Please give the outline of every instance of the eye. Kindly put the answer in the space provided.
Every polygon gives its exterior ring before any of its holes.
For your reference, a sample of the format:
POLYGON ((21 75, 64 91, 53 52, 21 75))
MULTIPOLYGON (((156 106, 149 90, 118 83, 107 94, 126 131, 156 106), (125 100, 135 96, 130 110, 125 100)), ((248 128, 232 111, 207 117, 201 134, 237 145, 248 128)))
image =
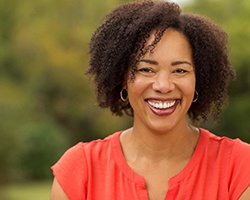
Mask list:
POLYGON ((177 69, 173 71, 173 73, 182 74, 189 72, 188 71, 184 69, 180 69, 182 68, 178 69, 177 69))
POLYGON ((154 73, 154 70, 151 68, 141 68, 136 71, 138 71, 144 73, 154 73))

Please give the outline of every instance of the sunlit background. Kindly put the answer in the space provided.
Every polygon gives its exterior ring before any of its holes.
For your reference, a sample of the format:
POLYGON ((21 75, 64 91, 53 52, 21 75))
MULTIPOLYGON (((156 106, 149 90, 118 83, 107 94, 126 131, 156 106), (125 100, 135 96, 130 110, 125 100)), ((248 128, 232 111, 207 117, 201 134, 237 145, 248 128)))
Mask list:
MULTIPOLYGON (((193 0, 169 0, 170 2, 174 2, 178 4, 182 7, 187 5, 188 4, 193 3, 193 0)), ((168 0, 166 0, 166 1, 167 1, 168 0)))
MULTIPOLYGON (((121 0, 107 0, 103 1, 97 0, 43 0, 39 1, 23 0, 0 0, 0 7, 0 155, 0 184, 2 189, 0 200, 36 200, 49 198, 52 176, 50 166, 54 164, 66 149, 80 141, 89 141, 96 138, 102 138, 115 131, 129 127, 132 119, 126 117, 119 118, 111 115, 108 110, 97 108, 91 86, 85 72, 88 67, 88 42, 93 32, 101 22, 105 14, 110 11, 117 5, 129 1, 121 0)), ((211 18, 222 26, 228 32, 231 49, 230 57, 238 73, 237 81, 230 85, 230 97, 229 106, 223 113, 221 119, 217 125, 210 123, 202 125, 219 135, 225 135, 234 138, 238 137, 245 141, 250 142, 250 29, 250 1, 246 0, 176 0, 185 11, 198 13, 211 18)))

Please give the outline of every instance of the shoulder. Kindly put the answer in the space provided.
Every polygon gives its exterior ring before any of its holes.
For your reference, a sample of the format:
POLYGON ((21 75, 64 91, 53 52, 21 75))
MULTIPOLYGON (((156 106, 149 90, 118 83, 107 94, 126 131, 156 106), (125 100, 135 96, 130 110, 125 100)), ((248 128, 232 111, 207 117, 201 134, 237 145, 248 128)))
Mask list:
POLYGON ((218 136, 204 129, 200 129, 201 131, 201 133, 207 142, 210 147, 226 149, 231 151, 233 153, 238 153, 246 151, 249 153, 250 149, 250 144, 246 143, 239 139, 238 138, 234 139, 224 136, 218 136))
POLYGON ((103 139, 99 139, 93 140, 89 142, 80 142, 68 149, 63 155, 60 159, 59 162, 62 160, 65 160, 68 164, 71 160, 71 162, 80 162, 81 160, 85 160, 90 158, 91 157, 97 156, 98 157, 102 155, 106 155, 107 154, 107 150, 110 148, 112 141, 113 143, 120 140, 116 139, 119 137, 120 132, 117 132, 110 135, 103 139))
POLYGON ((112 134, 103 139, 94 140, 90 142, 82 143, 77 144, 80 145, 83 150, 84 150, 85 156, 89 157, 96 156, 100 157, 101 156, 106 156, 108 152, 109 151, 111 150, 114 145, 114 144, 119 143, 119 136, 121 132, 121 131, 112 134))
POLYGON ((245 154, 243 155, 249 155, 250 153, 250 144, 246 143, 247 142, 242 141, 239 139, 235 139, 234 142, 235 143, 234 147, 234 151, 236 154, 243 153, 245 154))
POLYGON ((111 135, 104 139, 94 140, 90 142, 80 142, 68 149, 62 156, 55 165, 54 164, 51 168, 55 177, 59 184, 62 189, 69 198, 70 199, 82 199, 86 195, 87 189, 87 182, 89 178, 89 172, 93 170, 93 168, 99 168, 107 159, 110 143, 117 138, 119 138, 119 132, 111 135))
POLYGON ((234 139, 228 137, 222 136, 218 136, 204 129, 201 129, 201 133, 203 136, 205 142, 206 140, 206 145, 208 150, 217 154, 217 155, 224 156, 229 159, 230 164, 237 163, 245 163, 250 164, 250 144, 246 143, 239 139, 238 138, 234 139))
POLYGON ((246 190, 246 188, 250 186, 250 167, 249 169, 250 163, 250 145, 238 139, 234 140, 234 147, 231 154, 230 159, 229 170, 230 168, 229 175, 230 179, 229 192, 230 192, 232 197, 235 197, 235 199, 238 199, 241 194, 246 190))
POLYGON ((207 130, 201 129, 201 133, 205 136, 207 143, 207 151, 211 157, 218 161, 220 161, 219 165, 222 170, 223 168, 223 179, 227 178, 228 188, 229 194, 232 199, 238 199, 247 188, 250 184, 250 144, 246 143, 239 139, 232 139, 227 137, 223 137, 217 136, 207 130))
POLYGON ((238 169, 243 171, 245 168, 248 172, 249 176, 249 181, 250 179, 250 167, 249 169, 250 163, 250 144, 244 142, 239 139, 235 139, 234 142, 234 144, 230 158, 231 164, 231 165, 234 169, 236 165, 238 169))

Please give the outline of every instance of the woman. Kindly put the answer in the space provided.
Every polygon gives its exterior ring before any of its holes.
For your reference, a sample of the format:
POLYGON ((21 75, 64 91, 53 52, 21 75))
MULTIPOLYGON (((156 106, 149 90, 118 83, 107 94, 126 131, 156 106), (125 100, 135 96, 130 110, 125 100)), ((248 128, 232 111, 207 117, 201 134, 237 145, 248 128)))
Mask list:
POLYGON ((220 199, 250 199, 250 146, 238 139, 234 140, 224 137, 218 137, 206 130, 194 126, 207 119, 210 114, 216 121, 227 98, 227 89, 229 80, 235 76, 228 59, 227 42, 227 35, 222 29, 209 20, 196 15, 182 13, 178 5, 164 1, 145 1, 128 3, 120 6, 107 15, 106 20, 95 32, 90 43, 90 52, 91 56, 89 74, 94 76, 98 104, 102 107, 109 107, 112 113, 119 115, 125 113, 134 117, 133 126, 129 129, 112 134, 103 140, 98 140, 87 143, 80 143, 68 150, 52 168, 55 177, 51 194, 51 200, 64 199, 78 200, 89 199, 108 199, 131 200, 148 199, 152 200, 175 199, 207 199, 211 200, 220 199))

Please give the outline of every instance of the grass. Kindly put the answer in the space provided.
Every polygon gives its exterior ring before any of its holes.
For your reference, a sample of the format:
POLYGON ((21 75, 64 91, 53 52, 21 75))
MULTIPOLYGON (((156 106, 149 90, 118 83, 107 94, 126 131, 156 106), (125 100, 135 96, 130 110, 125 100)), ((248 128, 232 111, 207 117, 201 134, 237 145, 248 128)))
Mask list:
POLYGON ((4 187, 4 194, 5 200, 47 200, 49 199, 52 182, 50 181, 46 181, 48 182, 32 182, 26 183, 12 184, 4 187))

